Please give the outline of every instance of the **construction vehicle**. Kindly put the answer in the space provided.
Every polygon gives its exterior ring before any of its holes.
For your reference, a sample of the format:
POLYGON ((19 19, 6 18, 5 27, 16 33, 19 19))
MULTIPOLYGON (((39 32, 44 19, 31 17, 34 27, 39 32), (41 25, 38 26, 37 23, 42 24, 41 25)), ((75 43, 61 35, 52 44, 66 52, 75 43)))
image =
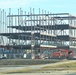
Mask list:
POLYGON ((74 52, 72 50, 68 50, 60 49, 56 52, 52 53, 51 58, 55 58, 66 59, 73 59, 74 57, 74 52))

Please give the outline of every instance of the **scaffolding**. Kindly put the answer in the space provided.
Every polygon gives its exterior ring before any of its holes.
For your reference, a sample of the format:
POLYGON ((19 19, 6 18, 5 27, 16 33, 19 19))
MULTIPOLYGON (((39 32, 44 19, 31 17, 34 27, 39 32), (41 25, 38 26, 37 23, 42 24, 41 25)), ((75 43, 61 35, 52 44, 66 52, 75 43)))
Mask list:
POLYGON ((41 53, 45 50, 51 50, 52 53, 53 49, 69 49, 67 50, 71 49, 75 51, 76 53, 75 49, 76 51, 76 32, 75 34, 76 30, 76 17, 68 13, 53 13, 47 12, 43 10, 42 11, 39 7, 39 13, 37 14, 35 13, 35 9, 30 8, 30 11, 27 13, 20 8, 19 10, 18 8, 18 13, 19 14, 15 15, 11 13, 11 9, 9 9, 9 13, 10 14, 6 15, 6 12, 0 10, 0 15, 2 15, 0 19, 0 23, 3 29, 0 33, 2 39, 3 41, 3 43, 0 44, 2 44, 1 47, 7 47, 15 49, 16 50, 12 50, 12 52, 15 51, 19 53, 22 51, 22 53, 25 49, 27 49, 25 50, 30 49, 31 53, 31 57, 32 56, 39 53, 40 53, 41 56, 41 53), (3 40, 4 37, 7 37, 7 42, 3 40), (4 43, 5 42, 6 42, 5 46, 4 43))

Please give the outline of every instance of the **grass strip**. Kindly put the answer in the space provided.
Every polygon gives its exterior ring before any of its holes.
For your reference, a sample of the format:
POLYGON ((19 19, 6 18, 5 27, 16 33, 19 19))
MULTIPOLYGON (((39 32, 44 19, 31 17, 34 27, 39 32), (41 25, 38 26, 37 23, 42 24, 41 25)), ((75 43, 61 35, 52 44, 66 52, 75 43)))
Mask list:
POLYGON ((4 72, 2 72, 7 74, 14 73, 37 73, 46 72, 50 71, 48 72, 53 71, 65 71, 69 70, 72 71, 76 71, 76 61, 74 62, 69 62, 67 63, 61 62, 61 64, 50 65, 43 67, 39 69, 37 69, 25 68, 17 70, 10 71, 4 72))

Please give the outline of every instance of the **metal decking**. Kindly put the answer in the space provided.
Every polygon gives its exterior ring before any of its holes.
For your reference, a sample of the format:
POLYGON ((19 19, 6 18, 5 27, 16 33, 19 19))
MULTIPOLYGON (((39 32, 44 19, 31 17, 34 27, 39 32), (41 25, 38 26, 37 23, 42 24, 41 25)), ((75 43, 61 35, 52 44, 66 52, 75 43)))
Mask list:
MULTIPOLYGON (((63 41, 69 41, 70 39, 75 40, 76 40, 76 37, 68 35, 56 35, 58 36, 55 35, 42 33, 33 33, 34 37, 35 35, 34 39, 36 40, 40 40, 40 36, 41 38, 41 40, 46 40, 46 36, 47 38, 47 40, 51 41, 52 38, 52 41, 57 40, 55 39, 63 41)), ((30 32, 26 33, 28 32, 24 33, 26 32, 22 33, 0 33, 0 35, 5 36, 12 39, 18 39, 19 38, 21 40, 31 40, 32 33, 30 32)))
POLYGON ((30 27, 32 26, 8 26, 8 28, 15 28, 19 30, 21 30, 28 31, 32 29, 33 30, 45 30, 46 32, 46 29, 52 30, 50 29, 55 30, 59 30, 72 28, 70 29, 76 29, 76 26, 74 26, 67 24, 56 24, 54 25, 38 25, 37 27, 37 25, 30 27))

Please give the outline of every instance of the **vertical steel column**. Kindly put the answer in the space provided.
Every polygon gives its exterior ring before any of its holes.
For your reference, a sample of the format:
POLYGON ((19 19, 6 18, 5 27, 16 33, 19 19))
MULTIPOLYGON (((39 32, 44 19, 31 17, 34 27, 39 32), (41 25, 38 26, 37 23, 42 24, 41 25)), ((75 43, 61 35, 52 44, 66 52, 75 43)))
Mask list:
MULTIPOLYGON (((1 30, 0 28, 0 34, 1 32, 2 27, 1 20, 1 8, 0 11, 0 26, 1 30)), ((2 43, 1 39, 1 35, 0 38, 0 45, 2 43)))
MULTIPOLYGON (((73 36, 76 37, 75 34, 75 29, 73 29, 73 36)), ((73 41, 73 45, 75 46, 75 40, 74 42, 75 38, 73 41)), ((74 27, 75 25, 75 18, 74 20, 74 27)))
MULTIPOLYGON (((37 14, 36 19, 37 21, 36 22, 37 32, 38 34, 39 29, 39 25, 38 21, 39 23, 38 19, 39 21, 39 16, 37 14)), ((39 42, 39 41, 38 40, 38 42, 39 42)))
MULTIPOLYGON (((39 9, 39 29, 40 29, 39 33, 41 33, 41 21, 40 12, 40 7, 39 9)), ((41 34, 40 35, 40 46, 41 44, 41 34)))
MULTIPOLYGON (((3 12, 1 10, 1 19, 2 23, 1 21, 2 29, 2 34, 3 32, 3 12)), ((1 36, 2 43, 4 46, 4 38, 5 37, 1 36)))
MULTIPOLYGON (((70 28, 69 26, 68 34, 70 35, 70 28)), ((70 21, 68 17, 68 23, 70 26, 70 21)), ((71 43, 70 42, 70 38, 69 41, 69 47, 71 43)), ((68 16, 69 18, 69 15, 68 16)))
POLYGON ((5 17, 4 12, 4 8, 3 10, 3 24, 2 22, 3 26, 3 33, 5 33, 5 29, 4 20, 4 15, 5 17))
MULTIPOLYGON (((41 19, 42 15, 40 18, 40 7, 39 10, 39 28, 40 32, 39 30, 40 36, 40 47, 41 45, 41 19)), ((40 54, 41 52, 41 48, 39 48, 40 50, 40 54)))
MULTIPOLYGON (((53 14, 52 16, 50 12, 50 20, 51 18, 50 23, 51 21, 50 25, 51 23, 50 27, 51 25, 50 34, 52 34, 53 35, 52 30, 53 32, 52 25, 53 27, 52 21, 53 23, 53 14)), ((51 36, 50 41, 51 44, 54 40, 53 41, 51 36)), ((53 38, 54 38, 55 37, 53 37, 53 38)))
MULTIPOLYGON (((20 18, 19 14, 20 16, 19 11, 21 10, 18 9, 18 27, 21 27, 20 26, 20 21, 19 23, 20 19, 19 18, 20 18)), ((18 38, 18 42, 20 46, 20 34, 19 34, 18 38)), ((17 33, 19 33, 20 33, 20 30, 18 30, 17 33)), ((18 29, 19 29, 20 28, 18 28, 18 29)))
MULTIPOLYGON (((13 14, 12 14, 10 26, 13 26, 13 14)), ((13 33, 13 28, 11 28, 11 33, 13 33)), ((13 44, 13 39, 11 39, 11 44, 13 44)))
MULTIPOLYGON (((53 35, 55 35, 55 25, 54 18, 55 20, 54 16, 54 12, 53 15, 53 20, 52 18, 54 27, 53 31, 53 35)), ((54 39, 54 44, 56 44, 55 37, 54 39)))
MULTIPOLYGON (((47 20, 48 24, 48 34, 50 35, 50 29, 49 31, 50 25, 49 20, 50 22, 49 17, 49 15, 47 16, 48 18, 47 17, 48 22, 47 20)), ((48 38, 48 46, 50 43, 50 37, 49 35, 48 38)), ((49 12, 47 13, 49 14, 49 12)))
POLYGON ((0 11, 0 29, 1 27, 0 32, 1 33, 2 26, 1 17, 2 16, 1 13, 1 8, 0 11))
MULTIPOLYGON (((0 33, 3 33, 3 13, 0 8, 0 29, 1 27, 0 33)), ((3 36, 0 36, 0 44, 3 44, 4 46, 4 41, 3 36)), ((4 48, 2 51, 2 56, 4 56, 4 48)))
MULTIPOLYGON (((45 27, 44 26, 45 26, 45 17, 43 16, 43 20, 42 20, 42 27, 41 30, 43 31, 43 33, 45 33, 45 27)), ((44 35, 43 35, 43 40, 41 44, 43 43, 44 44, 45 41, 44 35)), ((44 11, 42 10, 42 15, 44 14, 44 11)), ((41 33, 42 33, 42 32, 41 33)))
MULTIPOLYGON (((18 10, 18 29, 17 33, 20 33, 20 31, 19 29, 21 25, 20 24, 20 12, 21 8, 19 9, 18 10)), ((19 44, 17 45, 20 45, 20 34, 18 36, 18 42, 19 44)), ((20 49, 18 49, 18 58, 20 58, 20 49)))
MULTIPOLYGON (((23 24, 23 20, 24 16, 21 16, 21 24, 22 28, 24 25, 23 24)), ((24 41, 24 39, 23 41, 24 37, 25 36, 20 36, 22 37, 21 42, 22 46, 24 41)), ((20 9, 20 15, 23 15, 23 10, 20 9)), ((21 32, 23 33, 24 32, 23 27, 21 32)))
POLYGON ((8 19, 7 21, 6 11, 5 14, 5 31, 7 34, 7 25, 8 19))
MULTIPOLYGON (((9 8, 9 25, 10 27, 11 20, 11 16, 10 18, 11 12, 11 8, 9 8)), ((9 32, 11 32, 10 28, 9 28, 9 32)))
MULTIPOLYGON (((72 20, 69 18, 68 19, 68 24, 70 25, 72 25, 72 20), (70 24, 70 23, 71 23, 71 24, 70 24)), ((71 36, 71 26, 69 29, 69 35, 71 36)), ((72 42, 71 44, 71 38, 70 38, 69 42, 69 46, 71 46, 72 42)), ((69 13, 68 17, 71 16, 69 13)))
MULTIPOLYGON (((76 37, 76 29, 74 29, 74 37, 76 37)), ((76 20, 75 18, 74 25, 75 27, 76 24, 76 20)), ((76 46, 76 41, 74 41, 75 46, 74 44, 75 48, 76 46)), ((76 47, 74 50, 76 56, 76 47)), ((75 40, 76 40, 76 39, 75 38, 75 40)))
MULTIPOLYGON (((24 32, 27 32, 27 28, 26 30, 27 26, 27 21, 26 16, 26 12, 25 10, 24 22, 25 23, 24 26, 25 27, 24 32)), ((24 43, 25 41, 27 45, 28 44, 28 40, 27 42, 26 37, 25 35, 24 43)), ((31 37, 26 36, 29 38, 31 37)))
MULTIPOLYGON (((22 39, 19 40, 22 40, 20 42, 21 48, 19 50, 19 58, 21 58, 22 47, 23 43, 23 37, 21 35, 20 33, 20 39, 22 37, 22 39)), ((21 16, 19 21, 21 22, 19 23, 22 28, 23 26, 23 16, 21 16)), ((20 15, 23 15, 23 11, 20 7, 20 15)), ((21 33, 23 33, 23 30, 20 30, 21 33)))
POLYGON ((34 48, 33 36, 34 34, 32 28, 32 11, 30 6, 30 14, 27 15, 30 15, 31 19, 31 59, 33 56, 33 46, 34 48))
MULTIPOLYGON (((9 59, 11 54, 12 57, 13 56, 13 52, 12 48, 10 48, 9 53, 9 59)), ((11 25, 9 26, 13 26, 13 15, 12 13, 11 21, 11 25)), ((13 28, 11 28, 11 33, 13 33, 13 28)), ((13 44, 13 39, 11 39, 11 44, 13 44)))
MULTIPOLYGON (((17 26, 17 17, 15 15, 15 26, 17 26)), ((18 43, 17 42, 18 38, 17 40, 15 39, 14 45, 18 43)), ((16 27, 14 32, 17 33, 16 27)))
MULTIPOLYGON (((9 8, 9 27, 11 26, 11 16, 10 18, 11 12, 11 8, 9 8)), ((10 45, 11 38, 9 38, 9 43, 10 45)), ((10 33, 11 32, 11 28, 9 28, 9 32, 10 33)), ((10 34, 10 36, 11 36, 11 35, 10 34)))
MULTIPOLYGON (((45 10, 45 25, 48 26, 47 24, 46 15, 47 14, 45 10)), ((48 45, 47 42, 47 35, 46 36, 45 41, 46 41, 46 45, 48 45)), ((45 34, 48 34, 47 33, 47 30, 49 30, 45 28, 45 34)))
MULTIPOLYGON (((13 15, 12 13, 11 22, 11 26, 13 26, 13 15)), ((11 28, 11 32, 13 33, 13 28, 11 28)))
MULTIPOLYGON (((11 12, 11 8, 9 8, 9 27, 11 26, 11 16, 10 18, 11 12)), ((9 38, 9 42, 8 47, 11 42, 11 38, 9 38)), ((9 51, 8 58, 10 58, 10 49, 9 51)), ((9 28, 9 34, 10 34, 11 30, 11 28, 9 28)), ((10 35, 10 36, 11 36, 12 35, 10 35)))
MULTIPOLYGON (((44 22, 45 20, 45 25, 48 26, 47 23, 47 19, 46 14, 47 14, 45 9, 44 13, 45 15, 44 22)), ((48 46, 46 45, 48 45, 47 42, 47 35, 43 35, 45 36, 45 41, 44 39, 45 43, 44 45, 48 46)), ((47 28, 44 28, 44 34, 47 34, 47 28)), ((46 50, 48 49, 46 48, 45 48, 46 50)))
MULTIPOLYGON (((8 22, 9 17, 8 18, 6 12, 5 12, 5 33, 11 33, 8 31, 7 26, 8 26, 9 22, 8 22)), ((6 39, 6 44, 5 45, 8 43, 8 38, 5 38, 6 39)), ((11 8, 9 13, 11 12, 11 8)), ((11 51, 9 50, 9 51, 11 51)), ((9 55, 8 55, 9 56, 9 55)), ((9 58, 9 57, 8 58, 9 58)))
MULTIPOLYGON (((2 12, 0 8, 0 29, 1 27, 0 32, 1 33, 3 28, 2 27, 2 12)), ((0 44, 2 44, 2 38, 1 40, 2 36, 0 36, 0 44)))
MULTIPOLYGON (((36 42, 35 36, 36 38, 35 34, 35 30, 36 32, 35 27, 35 22, 36 18, 35 20, 35 14, 34 16, 35 12, 34 14, 35 10, 33 7, 33 24, 34 24, 32 28, 34 27, 33 31, 34 33, 33 37, 34 45, 33 50, 34 48, 34 55, 36 55, 36 50, 35 52, 36 48, 35 50, 36 42)), ((31 14, 31 16, 32 16, 32 15, 31 14)))
MULTIPOLYGON (((15 26, 17 26, 17 17, 15 17, 15 26)), ((17 33, 17 30, 15 28, 15 33, 17 33)))

